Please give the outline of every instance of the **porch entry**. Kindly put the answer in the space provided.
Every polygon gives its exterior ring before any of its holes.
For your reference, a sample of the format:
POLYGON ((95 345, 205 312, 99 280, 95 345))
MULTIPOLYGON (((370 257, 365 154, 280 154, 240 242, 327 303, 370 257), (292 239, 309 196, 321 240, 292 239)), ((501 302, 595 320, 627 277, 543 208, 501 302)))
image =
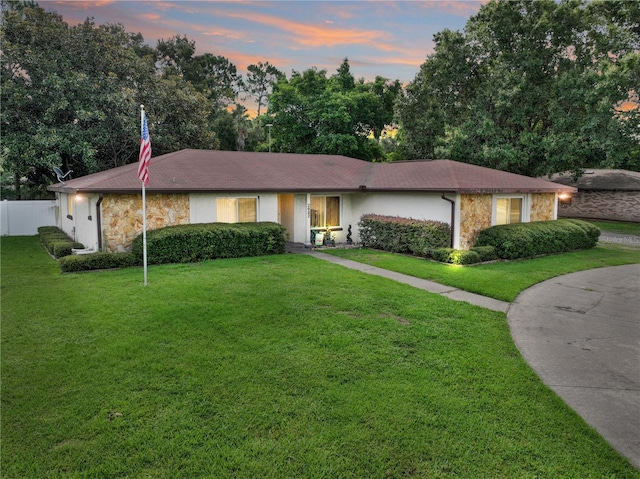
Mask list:
POLYGON ((294 237, 294 194, 278 194, 278 223, 285 227, 287 231, 287 241, 293 241, 294 237))

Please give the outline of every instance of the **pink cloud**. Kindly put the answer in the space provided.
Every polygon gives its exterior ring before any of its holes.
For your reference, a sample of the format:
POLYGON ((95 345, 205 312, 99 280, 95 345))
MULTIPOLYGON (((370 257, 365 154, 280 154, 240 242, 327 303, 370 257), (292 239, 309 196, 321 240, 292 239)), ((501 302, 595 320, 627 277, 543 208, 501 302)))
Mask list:
POLYGON ((328 24, 318 25, 298 22, 270 15, 252 12, 234 13, 227 12, 226 16, 232 18, 238 18, 275 28, 293 35, 296 41, 300 46, 311 47, 326 47, 357 44, 362 45, 369 45, 374 42, 378 42, 379 47, 386 49, 392 49, 392 47, 379 41, 388 39, 390 35, 386 32, 375 30, 366 30, 342 28, 335 28, 328 24))

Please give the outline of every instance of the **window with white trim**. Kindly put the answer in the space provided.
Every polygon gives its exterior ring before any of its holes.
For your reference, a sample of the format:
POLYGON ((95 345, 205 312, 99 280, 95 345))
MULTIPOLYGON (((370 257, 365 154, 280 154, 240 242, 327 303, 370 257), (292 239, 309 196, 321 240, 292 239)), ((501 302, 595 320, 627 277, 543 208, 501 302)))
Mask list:
POLYGON ((257 222, 257 198, 253 197, 247 198, 216 198, 217 218, 217 222, 232 223, 257 222))
POLYGON ((311 196, 310 201, 310 226, 314 229, 323 229, 327 227, 337 227, 341 226, 341 200, 340 196, 311 196))
POLYGON ((496 199, 495 214, 495 224, 498 225, 515 223, 519 223, 523 221, 524 203, 524 198, 520 196, 518 197, 505 197, 496 199))

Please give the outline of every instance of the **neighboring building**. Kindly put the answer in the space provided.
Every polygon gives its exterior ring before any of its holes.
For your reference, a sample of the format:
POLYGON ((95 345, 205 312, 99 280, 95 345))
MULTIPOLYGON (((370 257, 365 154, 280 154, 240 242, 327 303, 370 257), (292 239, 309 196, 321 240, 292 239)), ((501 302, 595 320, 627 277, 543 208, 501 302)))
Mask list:
MULTIPOLYGON (((465 249, 472 246, 479 231, 495 224, 557 219, 557 195, 575 192, 575 188, 537 179, 448 160, 372 163, 343 156, 237 152, 187 149, 153 158, 149 169, 150 181, 145 191, 148 230, 179 224, 221 222, 274 221, 286 227, 289 241, 310 245, 312 230, 320 231, 329 226, 337 242, 344 242, 351 224, 353 241, 359 241, 357 224, 363 214, 371 213, 440 221, 453 224, 452 241, 453 247, 465 249)), ((60 209, 60 228, 88 248, 114 252, 129 250, 133 239, 142 232, 141 182, 136 177, 137 165, 132 164, 49 186, 56 194, 60 209)))
POLYGON ((558 215, 564 217, 586 218, 636 222, 640 222, 640 172, 606 169, 587 169, 579 179, 575 180, 571 174, 557 174, 552 177, 551 181, 564 185, 576 187, 578 191, 569 201, 561 202, 558 215))

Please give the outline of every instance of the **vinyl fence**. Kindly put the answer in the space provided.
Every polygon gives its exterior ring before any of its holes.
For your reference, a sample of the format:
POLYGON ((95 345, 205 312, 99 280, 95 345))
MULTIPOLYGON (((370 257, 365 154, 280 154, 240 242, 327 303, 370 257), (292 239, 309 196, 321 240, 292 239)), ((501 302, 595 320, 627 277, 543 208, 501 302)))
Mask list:
POLYGON ((3 236, 12 236, 37 235, 37 228, 41 226, 57 226, 57 202, 54 200, 45 200, 11 201, 5 200, 0 202, 0 234, 3 236))

